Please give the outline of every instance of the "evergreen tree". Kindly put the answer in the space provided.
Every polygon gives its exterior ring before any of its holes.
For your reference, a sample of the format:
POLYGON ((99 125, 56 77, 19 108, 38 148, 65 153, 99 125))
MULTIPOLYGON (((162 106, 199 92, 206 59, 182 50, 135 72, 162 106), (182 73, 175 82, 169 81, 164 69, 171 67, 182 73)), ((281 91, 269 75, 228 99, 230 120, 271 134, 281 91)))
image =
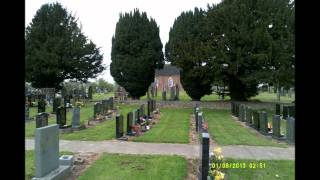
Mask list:
POLYGON ((150 18, 150 21, 145 12, 140 13, 136 8, 133 12, 121 14, 118 22, 116 26, 115 34, 112 39, 112 46, 110 71, 116 83, 121 86, 124 87, 131 97, 135 99, 145 95, 151 83, 154 79, 155 69, 163 67, 164 63, 162 48, 163 47, 159 36, 159 28, 154 19, 150 18))
POLYGON ((205 13, 202 9, 195 8, 194 11, 183 12, 178 18, 176 18, 172 28, 170 29, 169 36, 169 40, 165 47, 166 60, 170 62, 174 65, 181 68, 180 76, 181 78, 181 82, 187 94, 194 100, 200 100, 202 96, 207 94, 211 94, 211 88, 213 80, 213 69, 211 64, 210 57, 212 57, 212 54, 209 50, 207 39, 207 30, 205 27, 206 20, 205 13))
POLYGON ((248 98, 257 94, 257 87, 258 83, 280 80, 284 82, 292 83, 293 79, 294 65, 294 39, 293 16, 294 12, 290 1, 286 0, 225 0, 217 5, 209 6, 207 16, 209 33, 210 37, 209 39, 215 58, 212 58, 212 63, 215 70, 215 77, 225 77, 230 93, 231 99, 238 100, 247 100, 248 98), (222 69, 223 65, 227 65, 227 69, 222 69))
POLYGON ((100 51, 92 41, 88 41, 87 37, 81 32, 81 28, 78 27, 77 20, 64 8, 58 3, 54 3, 52 4, 44 4, 36 13, 30 24, 26 29, 25 42, 25 47, 26 53, 25 57, 26 63, 26 81, 31 82, 33 87, 38 88, 42 88, 46 87, 51 88, 61 89, 61 83, 66 79, 74 79, 86 83, 88 78, 94 78, 105 69, 102 64, 103 57, 100 51))

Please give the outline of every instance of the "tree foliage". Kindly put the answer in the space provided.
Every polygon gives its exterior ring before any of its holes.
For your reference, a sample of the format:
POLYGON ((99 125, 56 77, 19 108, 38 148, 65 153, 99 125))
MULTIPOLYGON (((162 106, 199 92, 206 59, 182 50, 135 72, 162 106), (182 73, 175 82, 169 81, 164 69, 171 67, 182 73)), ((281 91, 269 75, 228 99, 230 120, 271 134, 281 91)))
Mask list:
POLYGON ((163 67, 164 63, 162 48, 163 47, 159 36, 159 28, 154 19, 150 18, 150 21, 145 12, 140 13, 136 8, 133 12, 121 14, 118 22, 116 26, 115 34, 112 39, 112 46, 110 71, 116 83, 125 88, 126 91, 134 98, 138 98, 145 95, 149 86, 154 79, 155 69, 163 67))
POLYGON ((26 61, 26 81, 31 82, 33 87, 39 88, 48 87, 56 88, 57 90, 61 89, 61 83, 66 79, 74 79, 83 82, 87 82, 87 79, 96 77, 98 73, 102 72, 105 68, 102 64, 103 57, 96 45, 83 34, 78 26, 77 20, 64 8, 58 3, 51 4, 44 4, 36 13, 30 24, 26 29, 25 40, 25 47, 26 53, 25 57, 26 61))
POLYGON ((179 67, 183 70, 180 72, 181 82, 187 94, 194 100, 200 100, 200 98, 206 94, 211 94, 211 88, 213 80, 213 70, 210 59, 211 55, 210 48, 208 47, 206 29, 205 30, 206 17, 204 16, 205 12, 201 9, 195 8, 194 11, 183 12, 178 18, 176 18, 172 28, 170 29, 169 36, 169 40, 165 47, 166 60, 179 67))
POLYGON ((214 84, 221 86, 227 85, 232 100, 246 100, 258 93, 257 84, 266 82, 272 83, 278 86, 292 86, 294 83, 294 63, 295 59, 294 24, 294 1, 286 0, 223 0, 221 3, 209 6, 206 11, 196 10, 193 12, 184 12, 178 17, 170 31, 169 37, 169 41, 166 45, 166 57, 168 61, 182 68, 181 77, 181 81, 188 94, 194 99, 199 99, 205 94, 210 92, 209 89, 214 84))

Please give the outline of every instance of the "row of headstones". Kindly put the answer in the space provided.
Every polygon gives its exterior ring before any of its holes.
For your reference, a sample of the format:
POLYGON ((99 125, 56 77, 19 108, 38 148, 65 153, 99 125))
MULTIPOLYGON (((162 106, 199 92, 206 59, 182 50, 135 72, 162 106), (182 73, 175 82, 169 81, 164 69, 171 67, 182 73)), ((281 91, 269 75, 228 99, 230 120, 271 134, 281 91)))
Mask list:
POLYGON ((200 108, 197 104, 194 108, 194 113, 196 124, 196 132, 198 132, 199 133, 201 137, 200 146, 200 160, 199 173, 200 171, 199 179, 203 180, 207 180, 208 176, 208 173, 210 165, 210 160, 209 162, 210 156, 210 136, 206 128, 205 130, 202 125, 204 124, 203 112, 200 111, 200 108))
MULTIPOLYGON (((55 113, 57 112, 57 108, 63 105, 65 107, 70 108, 70 99, 67 98, 62 100, 62 98, 57 97, 56 99, 55 97, 53 101, 52 112, 55 113)), ((37 109, 38 107, 38 113, 41 113, 46 112, 46 102, 44 98, 43 97, 39 99, 37 109)), ((30 108, 29 110, 30 104, 26 104, 25 107, 25 121, 31 120, 30 119, 30 108)))
MULTIPOLYGON (((148 130, 147 125, 147 123, 142 121, 141 119, 145 118, 147 122, 148 121, 152 118, 153 113, 156 109, 156 101, 154 100, 148 100, 147 105, 147 114, 145 114, 145 104, 140 105, 139 108, 134 111, 127 113, 127 130, 126 134, 129 135, 134 135, 134 133, 132 130, 134 126, 139 125, 141 126, 141 130, 144 131, 148 130)), ((124 124, 123 115, 121 114, 117 114, 116 117, 116 138, 118 138, 118 139, 124 136, 124 124)))
POLYGON ((101 102, 96 102, 94 105, 94 112, 93 117, 96 118, 98 114, 99 115, 108 115, 110 113, 109 110, 113 110, 114 108, 114 101, 113 97, 110 97, 110 98, 106 100, 102 100, 101 102))
MULTIPOLYGON (((76 106, 73 109, 73 113, 71 127, 70 125, 66 125, 67 118, 67 112, 66 107, 59 106, 56 110, 56 124, 60 125, 59 126, 59 128, 66 128, 70 127, 75 128, 79 128, 80 124, 80 107, 76 106)), ((41 112, 43 113, 38 113, 36 116, 36 128, 38 128, 43 127, 48 125, 48 120, 49 114, 45 112, 41 112)))
POLYGON ((196 127, 196 132, 203 133, 203 132, 207 132, 207 130, 203 128, 204 120, 203 116, 203 112, 200 111, 200 106, 199 108, 197 104, 194 108, 194 114, 196 125, 195 123, 196 127))
MULTIPOLYGON (((179 90, 180 92, 179 87, 177 84, 176 86, 170 87, 170 99, 168 100, 179 100, 179 90)), ((162 100, 166 101, 167 99, 166 94, 167 94, 165 89, 164 91, 163 89, 162 94, 162 100)))
POLYGON ((294 106, 283 106, 284 112, 285 112, 281 118, 280 114, 279 109, 279 105, 276 105, 276 113, 273 117, 272 122, 272 133, 269 131, 268 126, 268 116, 267 112, 263 111, 259 111, 251 108, 250 107, 243 104, 232 102, 231 103, 231 112, 233 116, 238 117, 239 120, 246 123, 246 125, 252 127, 258 131, 262 134, 267 135, 271 135, 275 138, 278 139, 283 138, 283 134, 282 136, 280 130, 281 122, 280 124, 281 119, 282 118, 286 120, 287 121, 286 128, 286 139, 288 143, 294 143, 295 141, 295 125, 294 110, 294 106))
MULTIPOLYGON (((292 88, 286 89, 283 87, 281 87, 279 91, 279 95, 282 96, 288 96, 290 99, 294 93, 294 89, 292 88)), ((276 89, 273 87, 269 86, 268 88, 268 92, 271 93, 277 93, 277 89, 276 89)))

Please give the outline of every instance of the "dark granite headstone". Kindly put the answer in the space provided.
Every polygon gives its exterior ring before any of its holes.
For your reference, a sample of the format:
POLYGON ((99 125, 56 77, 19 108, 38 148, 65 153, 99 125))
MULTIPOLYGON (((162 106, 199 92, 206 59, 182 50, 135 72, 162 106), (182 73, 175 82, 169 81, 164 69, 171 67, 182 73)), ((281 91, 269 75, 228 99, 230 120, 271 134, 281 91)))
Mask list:
POLYGON ((283 108, 283 117, 281 118, 286 119, 287 119, 287 118, 289 115, 288 110, 289 112, 289 106, 284 105, 283 108))
POLYGON ((295 119, 295 106, 288 106, 288 113, 289 117, 294 117, 295 119))
POLYGON ((123 115, 121 115, 117 114, 116 117, 116 138, 121 138, 123 135, 123 115))
POLYGON ((45 127, 43 126, 48 126, 48 118, 49 114, 44 112, 42 113, 40 113, 36 115, 36 128, 45 127))
POLYGON ((276 114, 276 115, 280 115, 281 113, 281 106, 278 102, 276 105, 276 112, 275 110, 276 114))
POLYGON ((256 110, 254 110, 253 113, 253 127, 257 130, 259 130, 259 112, 256 110))
POLYGON ((175 92, 176 90, 175 96, 175 100, 179 100, 179 85, 177 83, 176 85, 175 89, 176 87, 175 92))
POLYGON ((198 118, 199 108, 196 108, 195 120, 196 124, 196 132, 198 132, 198 131, 199 127, 198 129, 199 124, 197 123, 199 123, 198 118))
POLYGON ((280 128, 280 115, 274 115, 273 114, 272 125, 273 136, 277 138, 281 137, 280 128))
POLYGON ((202 133, 202 137, 200 147, 200 155, 201 159, 200 166, 200 179, 203 180, 207 180, 208 173, 209 169, 209 152, 210 142, 210 138, 208 133, 202 133))
POLYGON ((263 111, 264 112, 260 112, 260 119, 259 117, 260 121, 260 132, 265 135, 269 134, 268 133, 268 117, 267 113, 263 111))
POLYGON ((62 127, 66 125, 66 107, 61 107, 61 106, 57 108, 56 115, 56 123, 60 126, 58 127, 62 127))
POLYGON ((198 114, 198 132, 201 133, 202 133, 202 129, 203 119, 203 114, 204 113, 200 112, 198 114))
POLYGON ((153 100, 148 100, 147 103, 147 115, 149 118, 151 114, 150 111, 151 113, 152 103, 151 105, 152 101, 153 100))
POLYGON ((57 107, 61 106, 61 98, 54 98, 53 103, 53 113, 57 113, 56 112, 57 107))
POLYGON ((245 118, 245 122, 247 126, 251 126, 250 125, 252 121, 252 116, 250 107, 246 106, 245 115, 246 113, 245 118))
POLYGON ((38 113, 45 112, 46 110, 46 100, 45 102, 44 98, 40 98, 38 102, 38 113))
POLYGON ((127 134, 130 135, 132 134, 131 128, 133 125, 133 113, 131 112, 130 111, 127 115, 127 134))
POLYGON ((162 91, 162 100, 165 101, 166 101, 166 91, 162 91))
POLYGON ((110 106, 109 109, 113 110, 114 108, 114 99, 115 98, 111 97, 109 99, 110 106))

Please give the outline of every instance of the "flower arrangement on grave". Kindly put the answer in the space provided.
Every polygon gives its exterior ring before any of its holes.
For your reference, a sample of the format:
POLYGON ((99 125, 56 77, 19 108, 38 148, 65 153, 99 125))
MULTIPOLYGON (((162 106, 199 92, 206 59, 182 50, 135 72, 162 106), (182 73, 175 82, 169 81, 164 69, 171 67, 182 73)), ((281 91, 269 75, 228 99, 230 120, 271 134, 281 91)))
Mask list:
POLYGON ((78 107, 83 107, 84 105, 84 103, 80 101, 78 101, 74 104, 78 107))
POLYGON ((224 180, 225 176, 225 173, 222 172, 220 166, 224 161, 223 156, 221 153, 221 149, 220 147, 213 149, 213 153, 210 157, 210 160, 209 175, 213 180, 224 180))

